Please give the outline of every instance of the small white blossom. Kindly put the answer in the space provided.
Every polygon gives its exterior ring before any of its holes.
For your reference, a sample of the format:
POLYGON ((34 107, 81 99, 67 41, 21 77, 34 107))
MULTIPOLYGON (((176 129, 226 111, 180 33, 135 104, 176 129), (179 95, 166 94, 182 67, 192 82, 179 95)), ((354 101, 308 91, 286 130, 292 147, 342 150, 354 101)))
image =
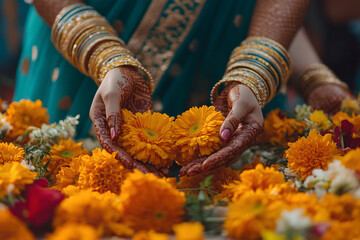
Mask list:
POLYGON ((60 120, 58 124, 54 123, 50 125, 46 124, 42 124, 41 129, 36 128, 31 132, 29 136, 30 138, 30 142, 34 144, 42 144, 46 147, 49 147, 60 142, 60 140, 65 139, 69 139, 74 138, 74 137, 76 133, 76 124, 77 126, 79 122, 78 120, 80 116, 78 114, 76 117, 72 117, 68 116, 65 120, 60 120))
POLYGON ((28 168, 29 170, 34 171, 35 171, 35 166, 33 166, 29 161, 29 163, 25 160, 24 159, 21 163, 21 165, 22 165, 28 168))
POLYGON ((6 121, 6 117, 1 117, 0 115, 0 132, 5 132, 5 133, 12 130, 14 128, 6 121))
POLYGON ((277 221, 276 232, 279 234, 285 234, 290 232, 295 233, 302 235, 311 227, 312 223, 311 218, 303 215, 304 209, 300 208, 299 208, 288 211, 289 210, 283 210, 280 217, 277 221))

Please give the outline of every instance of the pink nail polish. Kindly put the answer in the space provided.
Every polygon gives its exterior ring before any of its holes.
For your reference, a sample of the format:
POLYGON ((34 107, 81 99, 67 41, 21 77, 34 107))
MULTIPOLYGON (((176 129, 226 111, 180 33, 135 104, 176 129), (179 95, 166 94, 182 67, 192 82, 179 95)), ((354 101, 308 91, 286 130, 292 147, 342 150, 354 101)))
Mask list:
POLYGON ((226 141, 229 139, 230 135, 231 134, 229 129, 224 129, 221 134, 221 138, 222 138, 226 141))
POLYGON ((110 131, 111 135, 111 140, 114 140, 115 134, 115 130, 113 126, 110 131))

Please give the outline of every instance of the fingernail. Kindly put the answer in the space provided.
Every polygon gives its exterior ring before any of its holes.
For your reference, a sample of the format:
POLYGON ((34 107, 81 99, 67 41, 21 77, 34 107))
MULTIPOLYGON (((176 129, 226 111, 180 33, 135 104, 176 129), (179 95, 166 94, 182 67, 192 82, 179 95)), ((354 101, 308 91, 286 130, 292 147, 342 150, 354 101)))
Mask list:
POLYGON ((229 139, 230 135, 231 134, 229 129, 224 129, 221 134, 221 138, 225 140, 226 141, 229 139))
POLYGON ((111 133, 111 140, 114 140, 115 134, 115 129, 113 126, 110 131, 111 133))

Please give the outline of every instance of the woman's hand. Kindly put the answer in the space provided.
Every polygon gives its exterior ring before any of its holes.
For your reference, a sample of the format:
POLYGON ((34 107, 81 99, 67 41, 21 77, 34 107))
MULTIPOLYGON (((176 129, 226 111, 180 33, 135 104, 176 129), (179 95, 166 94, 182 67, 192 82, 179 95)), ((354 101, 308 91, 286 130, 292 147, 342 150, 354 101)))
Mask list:
POLYGON ((223 140, 227 141, 226 145, 218 151, 207 157, 203 157, 183 167, 180 171, 179 176, 191 176, 214 169, 220 166, 228 166, 238 160, 242 152, 252 145, 256 143, 256 136, 263 131, 263 125, 264 121, 261 108, 254 94, 247 86, 237 83, 232 83, 231 85, 227 86, 217 98, 214 104, 216 110, 221 111, 226 118, 220 130, 220 135, 223 140))
POLYGON ((310 93, 307 100, 307 104, 311 106, 315 109, 319 109, 329 114, 331 114, 335 113, 340 110, 341 106, 342 100, 346 98, 354 98, 351 93, 340 87, 336 85, 330 84, 326 85, 322 85, 314 88, 310 93))
POLYGON ((95 127, 97 136, 102 147, 111 153, 116 151, 118 152, 117 157, 125 167, 130 169, 137 168, 143 172, 152 172, 158 175, 160 175, 156 168, 149 164, 143 164, 135 160, 123 149, 118 146, 117 141, 121 133, 122 119, 121 109, 125 108, 133 112, 144 112, 152 109, 153 104, 149 87, 143 78, 137 71, 137 69, 129 66, 123 66, 109 71, 99 87, 94 97, 90 111, 90 115, 95 127))

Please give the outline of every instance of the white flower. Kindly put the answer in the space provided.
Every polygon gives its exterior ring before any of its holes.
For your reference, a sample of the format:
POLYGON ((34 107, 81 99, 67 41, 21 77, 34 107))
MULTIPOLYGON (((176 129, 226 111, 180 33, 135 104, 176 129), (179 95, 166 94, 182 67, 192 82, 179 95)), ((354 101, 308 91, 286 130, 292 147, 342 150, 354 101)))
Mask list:
POLYGON ((7 133, 5 132, 10 131, 14 128, 6 121, 6 117, 1 117, 0 120, 0 132, 4 132, 7 133))
POLYGON ((312 223, 311 218, 303 215, 304 209, 300 208, 297 208, 289 211, 287 210, 283 210, 280 217, 277 221, 276 232, 279 234, 285 234, 290 232, 295 233, 302 235, 311 227, 312 223))
POLYGON ((76 124, 77 126, 79 122, 78 120, 80 116, 78 114, 76 117, 72 117, 68 116, 65 120, 60 120, 58 124, 54 123, 50 125, 46 124, 42 124, 41 129, 36 128, 32 128, 35 129, 30 133, 29 138, 30 136, 30 142, 34 144, 41 144, 45 146, 45 147, 49 147, 60 142, 60 140, 65 139, 69 139, 74 138, 74 137, 76 133, 76 124))
POLYGON ((356 199, 360 199, 360 186, 358 189, 354 191, 354 198, 356 199))
POLYGON ((21 163, 21 165, 22 165, 28 168, 29 170, 34 171, 35 171, 35 166, 34 166, 29 162, 28 162, 25 160, 24 159, 21 163))
POLYGON ((311 107, 305 104, 301 105, 297 105, 295 108, 296 116, 297 121, 302 121, 310 116, 311 112, 311 107))
POLYGON ((346 168, 347 167, 343 166, 339 160, 334 161, 328 165, 328 171, 329 173, 332 177, 333 178, 330 185, 329 192, 337 194, 350 193, 354 192, 359 186, 359 183, 357 178, 356 173, 354 170, 346 168))

